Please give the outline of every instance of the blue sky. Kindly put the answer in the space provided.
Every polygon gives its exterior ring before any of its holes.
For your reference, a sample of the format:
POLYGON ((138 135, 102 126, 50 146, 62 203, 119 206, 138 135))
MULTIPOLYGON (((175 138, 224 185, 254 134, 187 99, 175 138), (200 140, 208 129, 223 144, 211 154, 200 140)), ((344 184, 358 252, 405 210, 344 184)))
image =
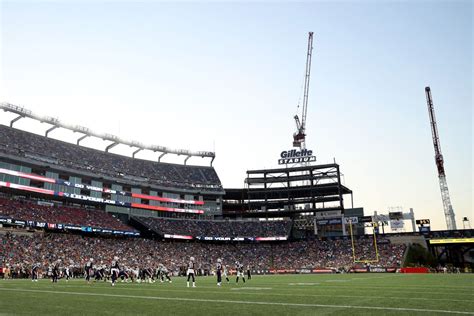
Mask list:
MULTIPOLYGON (((148 143, 199 150, 216 150, 215 167, 225 187, 242 187, 246 169, 275 167, 280 151, 291 148, 292 134, 295 128, 293 118, 302 89, 308 30, 315 33, 307 128, 307 146, 315 151, 319 162, 324 163, 336 159, 345 175, 345 182, 354 192, 355 206, 364 206, 366 213, 383 212, 394 206, 413 207, 418 218, 431 218, 435 229, 445 228, 424 91, 426 85, 431 85, 453 206, 460 226, 462 216, 473 217, 472 122, 472 26, 473 6, 471 1, 455 1, 250 2, 144 2, 1 1, 1 39, 0 100, 21 105, 41 114, 59 117, 64 121, 148 143)), ((44 130, 44 126, 21 120, 17 127, 37 131, 44 130)), ((55 131, 51 136, 72 140, 76 136, 64 131, 55 131)), ((130 153, 131 149, 117 146, 113 152, 130 153)), ((104 148, 103 144, 89 140, 86 145, 104 148)), ((0 113, 0 122, 9 120, 9 115, 0 113)), ((140 157, 153 159, 157 156, 142 153, 140 157)), ((202 163, 197 158, 189 162, 202 163)))

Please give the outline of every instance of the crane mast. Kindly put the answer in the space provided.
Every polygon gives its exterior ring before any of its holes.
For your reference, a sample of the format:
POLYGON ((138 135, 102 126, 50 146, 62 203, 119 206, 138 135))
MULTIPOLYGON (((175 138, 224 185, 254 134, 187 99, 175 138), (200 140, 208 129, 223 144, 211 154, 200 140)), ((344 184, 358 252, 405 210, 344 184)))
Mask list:
POLYGON ((311 68, 312 55, 313 43, 313 32, 308 32, 308 42, 307 55, 305 76, 304 91, 302 111, 301 118, 301 123, 299 118, 297 114, 294 117, 296 123, 297 131, 293 135, 293 146, 298 147, 304 149, 305 147, 306 127, 306 123, 308 100, 309 88, 311 68))
POLYGON ((430 87, 425 87, 425 90, 430 120, 431 126, 431 130, 433 139, 433 143, 435 152, 435 160, 438 172, 439 181, 444 211, 447 227, 448 230, 457 230, 455 219, 455 215, 452 206, 449 193, 444 166, 444 162, 440 144, 436 120, 434 110, 430 87))

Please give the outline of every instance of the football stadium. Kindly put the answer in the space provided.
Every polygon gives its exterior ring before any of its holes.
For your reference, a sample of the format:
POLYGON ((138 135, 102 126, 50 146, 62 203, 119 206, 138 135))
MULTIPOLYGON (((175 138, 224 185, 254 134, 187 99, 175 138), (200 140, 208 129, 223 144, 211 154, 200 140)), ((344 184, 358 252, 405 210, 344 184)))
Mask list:
MULTIPOLYGON (((273 154, 263 157, 269 164, 242 166, 241 185, 227 185, 223 180, 235 165, 224 168, 215 167, 220 158, 218 151, 184 149, 155 144, 146 145, 139 139, 124 137, 56 117, 54 113, 4 100, 0 104, 0 315, 71 315, 82 314, 133 315, 148 314, 171 315, 438 315, 450 314, 474 315, 474 230, 470 227, 469 216, 455 214, 448 187, 440 141, 445 130, 438 131, 438 122, 448 118, 434 115, 438 104, 433 99, 431 88, 423 83, 416 91, 422 98, 424 128, 433 138, 424 138, 436 160, 424 162, 435 177, 438 210, 432 214, 443 219, 443 229, 434 227, 432 218, 417 213, 418 209, 398 207, 376 212, 359 204, 357 181, 346 182, 345 160, 320 160, 311 146, 321 136, 312 135, 306 127, 319 122, 308 115, 318 115, 310 99, 312 64, 318 56, 315 52, 316 33, 308 32, 298 39, 306 43, 301 68, 305 67, 302 94, 294 120, 297 130, 287 131, 290 138, 280 141, 282 146, 276 160, 273 154), (95 139, 104 144, 101 148, 87 145, 95 139), (117 147, 130 149, 129 155, 116 151, 117 147), (61 131, 73 136, 68 138, 58 136, 61 131)), ((447 162, 457 147, 450 141, 446 155, 447 162)), ((418 176, 416 171, 403 174, 405 183, 418 176)), ((385 172, 368 166, 365 175, 385 172)), ((243 143, 234 145, 243 157, 246 150, 243 143)), ((202 124, 179 127, 199 130, 202 124)), ((385 183, 373 183, 374 187, 383 187, 385 183)), ((421 187, 416 193, 423 200, 421 187)), ((434 97, 444 94, 440 88, 434 97)), ((327 130, 327 138, 336 137, 327 130)), ((345 135, 349 140, 358 135, 345 135)), ((107 116, 99 119, 107 124, 107 116)), ((333 148, 344 147, 342 142, 333 148)))

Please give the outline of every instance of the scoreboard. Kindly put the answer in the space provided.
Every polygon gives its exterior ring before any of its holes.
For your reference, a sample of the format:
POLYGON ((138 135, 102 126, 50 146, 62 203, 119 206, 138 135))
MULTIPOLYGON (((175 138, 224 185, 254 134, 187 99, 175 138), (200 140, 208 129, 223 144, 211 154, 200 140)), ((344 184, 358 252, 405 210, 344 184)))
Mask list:
POLYGON ((416 220, 416 224, 419 225, 430 225, 430 220, 428 219, 419 219, 421 220, 416 220))

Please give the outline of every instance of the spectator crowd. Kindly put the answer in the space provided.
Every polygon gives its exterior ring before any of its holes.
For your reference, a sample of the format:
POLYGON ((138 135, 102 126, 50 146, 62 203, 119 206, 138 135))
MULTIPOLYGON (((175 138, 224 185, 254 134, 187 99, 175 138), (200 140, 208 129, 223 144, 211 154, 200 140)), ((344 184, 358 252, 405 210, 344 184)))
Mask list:
POLYGON ((95 209, 89 209, 56 205, 40 204, 36 202, 19 199, 0 198, 0 216, 18 220, 70 225, 89 226, 99 228, 105 228, 115 230, 134 231, 134 229, 124 224, 119 220, 103 210, 95 209))
POLYGON ((155 162, 147 160, 131 158, 69 143, 53 139, 5 126, 0 124, 0 151, 16 156, 43 161, 71 168, 84 170, 95 173, 137 181, 141 181, 159 185, 190 189, 203 188, 213 191, 222 191, 222 185, 213 167, 181 165, 155 162))
MULTIPOLYGON (((157 266, 160 262, 173 271, 180 271, 188 262, 190 256, 196 257, 197 268, 203 271, 211 271, 220 257, 231 270, 236 261, 240 262, 254 270, 314 268, 325 268, 346 269, 353 266, 352 248, 350 240, 313 240, 270 243, 216 243, 173 241, 162 241, 149 239, 128 237, 91 237, 73 234, 45 233, 35 233, 35 235, 24 235, 8 233, 0 235, 0 266, 8 267, 12 270, 28 271, 34 263, 47 268, 51 263, 58 261, 81 273, 86 261, 92 257, 97 264, 109 265, 115 256, 119 257, 120 264, 125 267, 148 267, 157 266)), ((381 238, 378 242, 380 260, 377 265, 388 267, 399 267, 404 254, 405 246, 392 244, 386 239, 381 238)), ((365 252, 367 257, 375 258, 372 238, 364 237, 356 241, 355 246, 356 251, 365 252)))
POLYGON ((214 237, 262 237, 289 236, 291 228, 291 220, 272 221, 230 220, 200 220, 178 219, 152 218, 134 218, 159 235, 172 234, 189 236, 214 237))

